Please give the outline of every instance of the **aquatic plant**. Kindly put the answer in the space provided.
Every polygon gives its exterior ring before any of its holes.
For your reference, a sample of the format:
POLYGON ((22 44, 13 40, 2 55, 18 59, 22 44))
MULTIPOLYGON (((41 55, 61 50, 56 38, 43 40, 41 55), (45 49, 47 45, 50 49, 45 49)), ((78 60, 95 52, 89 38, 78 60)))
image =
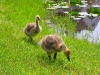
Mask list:
POLYGON ((100 15, 100 9, 95 7, 91 7, 89 10, 90 13, 96 14, 100 15))
POLYGON ((82 0, 70 0, 70 4, 71 6, 75 6, 77 4, 83 5, 84 4, 80 1, 82 0))

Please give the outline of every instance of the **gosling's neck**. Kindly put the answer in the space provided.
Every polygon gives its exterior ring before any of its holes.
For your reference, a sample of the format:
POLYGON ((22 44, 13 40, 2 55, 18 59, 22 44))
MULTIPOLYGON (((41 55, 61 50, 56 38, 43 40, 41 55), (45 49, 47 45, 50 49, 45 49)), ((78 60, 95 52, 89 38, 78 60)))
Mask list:
POLYGON ((36 30, 39 30, 39 21, 36 17, 36 30))
POLYGON ((64 52, 65 53, 69 51, 69 50, 65 44, 62 44, 62 48, 64 52))

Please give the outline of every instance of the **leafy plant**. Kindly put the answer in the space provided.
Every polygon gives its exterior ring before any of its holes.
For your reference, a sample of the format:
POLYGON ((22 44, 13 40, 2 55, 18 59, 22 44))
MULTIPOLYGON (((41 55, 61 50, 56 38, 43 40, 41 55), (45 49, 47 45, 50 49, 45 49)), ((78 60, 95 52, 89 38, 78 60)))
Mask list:
POLYGON ((73 16, 78 16, 78 12, 70 11, 69 13, 73 16))
POLYGON ((89 10, 91 13, 98 14, 100 15, 100 9, 93 7, 92 6, 89 10))
POLYGON ((82 0, 70 0, 70 4, 71 6, 75 6, 77 4, 83 5, 84 4, 80 1, 82 0))

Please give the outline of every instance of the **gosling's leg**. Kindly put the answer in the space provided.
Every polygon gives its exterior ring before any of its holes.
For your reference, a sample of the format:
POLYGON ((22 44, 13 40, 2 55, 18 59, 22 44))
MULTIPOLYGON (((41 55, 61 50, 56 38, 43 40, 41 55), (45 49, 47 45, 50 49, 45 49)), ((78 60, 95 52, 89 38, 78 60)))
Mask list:
POLYGON ((49 60, 51 61, 51 55, 48 55, 49 60))
POLYGON ((57 53, 54 53, 54 57, 52 58, 56 59, 57 53))
POLYGON ((32 37, 29 37, 29 41, 33 41, 32 37))
POLYGON ((47 52, 48 57, 51 62, 51 54, 47 52))

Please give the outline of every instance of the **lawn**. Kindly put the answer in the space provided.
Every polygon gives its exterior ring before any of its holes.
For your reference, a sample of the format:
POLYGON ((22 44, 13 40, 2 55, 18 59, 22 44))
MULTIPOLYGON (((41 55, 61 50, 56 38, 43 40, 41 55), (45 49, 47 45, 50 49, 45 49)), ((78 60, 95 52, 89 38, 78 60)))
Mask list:
POLYGON ((50 34, 56 33, 54 30, 50 29, 45 21, 46 19, 47 12, 43 7, 43 0, 4 0, 0 0, 0 75, 100 75, 100 44, 89 43, 88 41, 70 37, 66 37, 62 35, 60 35, 63 39, 66 45, 67 45, 71 52, 71 61, 69 62, 63 54, 64 53, 59 53, 57 59, 55 60, 53 59, 49 62, 47 55, 43 50, 38 44, 39 40, 45 36, 45 35, 50 34), (42 30, 38 35, 34 37, 32 42, 28 40, 28 37, 23 33, 23 29, 27 23, 35 21, 35 15, 37 15, 37 14, 41 16, 41 20, 40 25, 42 26, 42 30))

